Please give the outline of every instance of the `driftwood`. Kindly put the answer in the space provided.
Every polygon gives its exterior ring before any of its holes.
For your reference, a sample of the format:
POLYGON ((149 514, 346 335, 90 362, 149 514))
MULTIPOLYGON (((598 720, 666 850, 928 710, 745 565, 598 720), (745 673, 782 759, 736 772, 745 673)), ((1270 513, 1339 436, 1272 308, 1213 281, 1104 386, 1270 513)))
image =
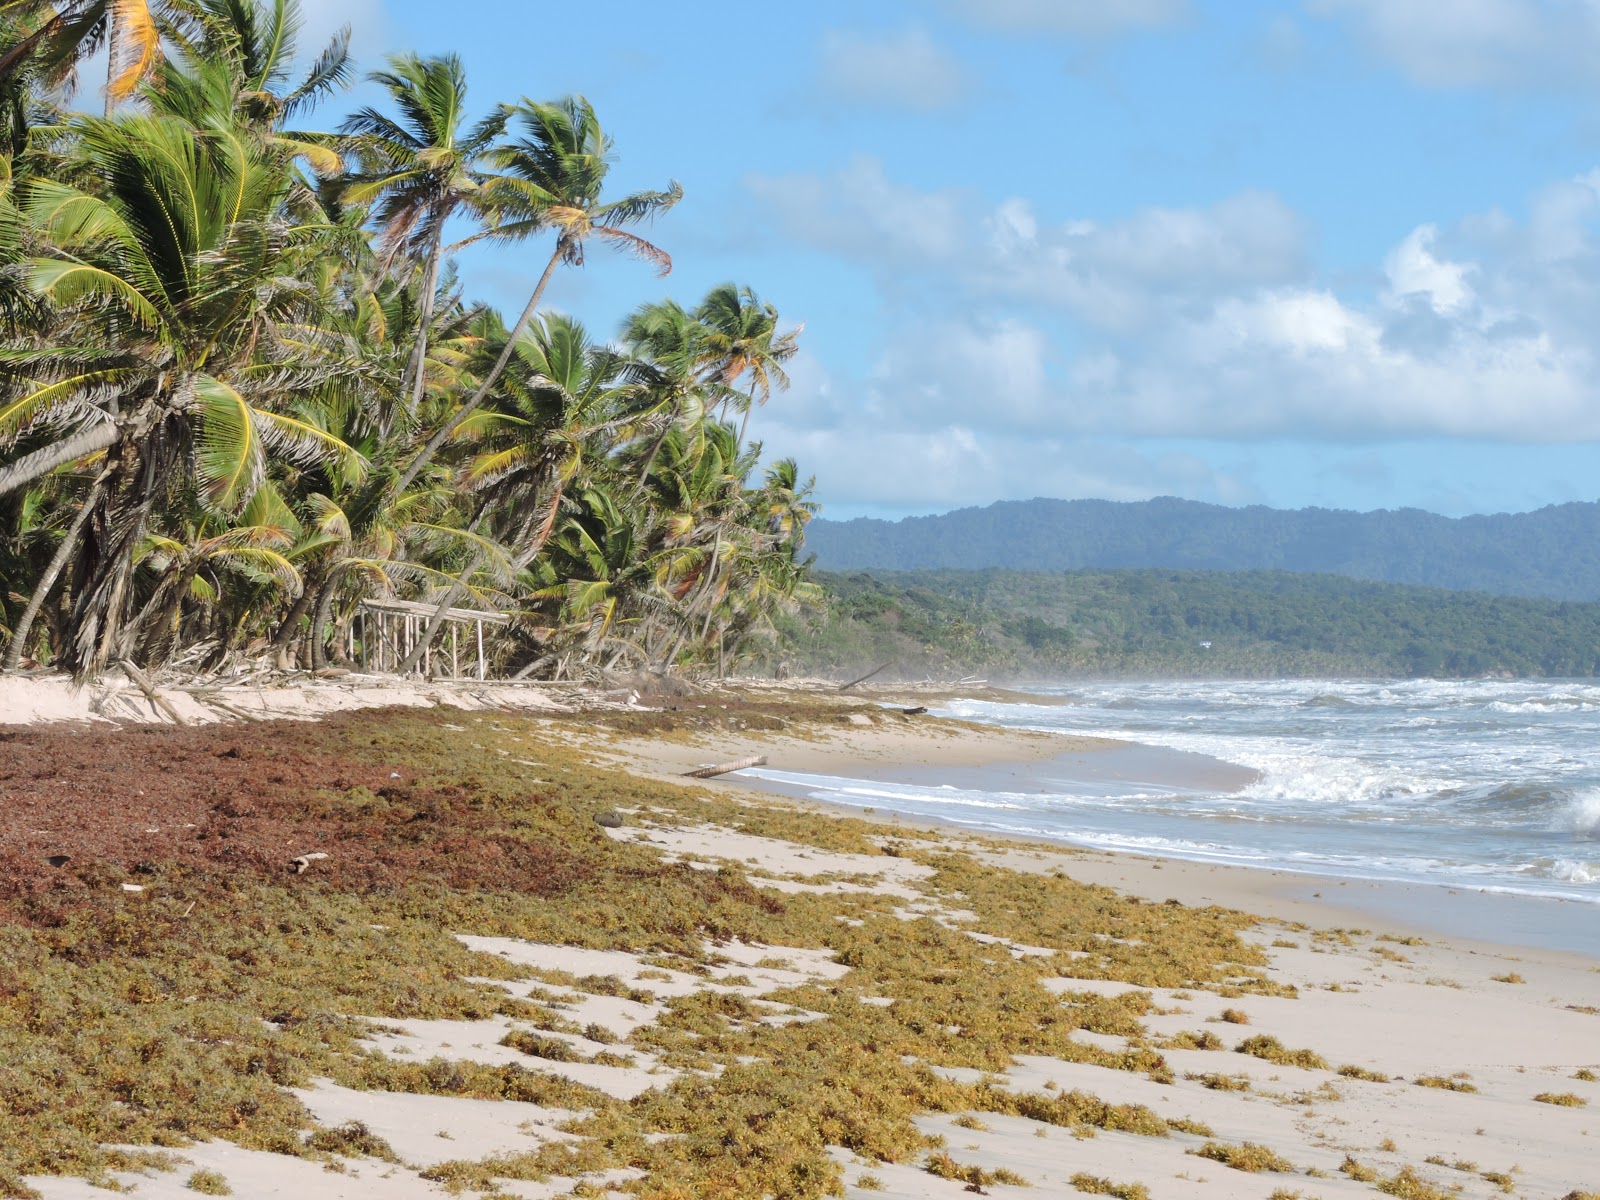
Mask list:
POLYGON ((874 677, 895 664, 887 662, 864 675, 839 686, 840 691, 848 690, 874 677))
POLYGON ((766 765, 768 760, 763 754, 721 764, 699 768, 683 773, 687 777, 706 779, 747 768, 766 765))
POLYGON ((322 860, 330 857, 326 852, 311 852, 299 856, 291 860, 290 866, 294 869, 296 875, 303 874, 310 866, 313 861, 322 860))
POLYGON ((248 722, 255 722, 270 719, 266 714, 254 713, 221 700, 209 695, 202 695, 197 697, 203 703, 223 713, 248 722))
POLYGON ((924 706, 908 708, 902 710, 903 715, 910 716, 917 716, 926 714, 929 710, 924 706))
POLYGON ((125 658, 119 664, 129 679, 136 684, 154 706, 179 726, 188 726, 189 722, 173 707, 169 701, 158 693, 145 673, 125 658))

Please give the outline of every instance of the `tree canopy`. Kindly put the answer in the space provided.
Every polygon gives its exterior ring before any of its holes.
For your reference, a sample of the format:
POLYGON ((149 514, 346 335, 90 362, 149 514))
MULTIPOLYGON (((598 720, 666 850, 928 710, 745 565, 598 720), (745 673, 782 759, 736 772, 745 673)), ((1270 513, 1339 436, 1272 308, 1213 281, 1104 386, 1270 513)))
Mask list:
POLYGON ((732 667, 767 652, 777 616, 814 596, 803 551, 811 485, 790 460, 762 466, 761 444, 746 440, 748 412, 782 387, 797 333, 747 285, 727 282, 693 305, 647 298, 607 336, 542 306, 556 269, 591 269, 592 247, 615 247, 666 275, 672 261, 648 227, 683 197, 678 184, 617 196, 605 186, 617 149, 584 97, 478 99, 458 58, 399 53, 368 75, 381 98, 329 129, 315 128, 315 107, 355 79, 346 29, 297 71, 298 0, 46 4, 15 0, 0 6, 0 94, 8 120, 0 157, 0 626, 6 668, 45 663, 90 678, 111 663, 318 666, 363 656, 362 602, 401 599, 429 606, 403 666, 415 666, 452 605, 510 614, 486 648, 498 673, 568 676, 612 668, 732 667), (490 238, 527 260, 531 294, 515 320, 472 298, 454 257, 463 246, 490 238), (80 62, 110 46, 103 116, 68 109, 80 62), (670 337, 659 336, 664 314, 679 314, 670 337))

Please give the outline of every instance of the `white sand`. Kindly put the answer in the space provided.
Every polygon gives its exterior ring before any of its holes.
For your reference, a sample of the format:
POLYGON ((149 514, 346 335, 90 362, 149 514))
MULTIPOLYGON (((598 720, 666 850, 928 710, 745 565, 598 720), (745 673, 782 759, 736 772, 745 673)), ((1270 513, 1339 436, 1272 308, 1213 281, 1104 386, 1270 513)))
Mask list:
MULTIPOLYGON (((1208 1030, 1227 1044, 1221 1051, 1162 1050, 1176 1078, 1168 1085, 1124 1071, 1040 1058, 1019 1058, 998 1083, 1024 1092, 1081 1089, 1112 1103, 1143 1103, 1165 1117, 1203 1121, 1222 1143, 1259 1142, 1294 1164, 1295 1174, 1245 1173, 1193 1154, 1208 1138, 1186 1133, 1155 1139, 1113 1132, 1088 1136, 1018 1118, 979 1114, 980 1130, 934 1114, 917 1120, 960 1164, 1016 1172, 1034 1186, 986 1185, 990 1195, 1037 1198, 1079 1196, 1070 1180, 1078 1172, 1147 1187, 1154 1200, 1266 1200, 1278 1189, 1304 1198, 1373 1197, 1374 1185, 1339 1173, 1347 1155, 1387 1177, 1409 1164, 1437 1190, 1479 1200, 1505 1194, 1485 1173, 1505 1173, 1525 1200, 1557 1200, 1575 1189, 1600 1190, 1600 1084, 1572 1078, 1580 1067, 1600 1072, 1600 1018, 1567 1006, 1600 1004, 1600 962, 1579 955, 1477 942, 1381 940, 1380 933, 1415 936, 1404 921, 1367 922, 1369 931, 1317 938, 1291 921, 1323 928, 1355 925, 1348 910, 1285 888, 1271 873, 990 844, 978 852, 998 867, 1027 871, 1056 870, 1153 898, 1222 904, 1276 917, 1251 933, 1270 957, 1272 978, 1299 987, 1299 999, 1154 990, 1153 1001, 1166 1013, 1145 1019, 1151 1038, 1208 1030), (1259 1034, 1391 1077, 1382 1083, 1280 1065, 1233 1051, 1238 1041, 1259 1034), (1216 1091, 1185 1075, 1244 1076, 1249 1090, 1216 1091), (1417 1086, 1418 1076, 1464 1077, 1472 1093, 1417 1086), (1569 1108, 1536 1102, 1537 1092, 1575 1093, 1590 1104, 1569 1108), (1242 1011, 1247 1025, 1221 1020, 1224 1008, 1242 1011), (1495 981, 1514 972, 1524 983, 1495 981)), ((302 1097, 325 1123, 359 1119, 391 1141, 408 1165, 350 1162, 342 1175, 301 1161, 253 1154, 219 1143, 185 1149, 185 1158, 226 1174, 237 1196, 361 1197, 394 1200, 442 1193, 412 1169, 451 1157, 478 1157, 559 1137, 560 1114, 532 1106, 358 1093, 322 1084, 302 1097)), ((596 1022, 625 1040, 610 1046, 567 1034, 575 1050, 636 1055, 635 1067, 544 1062, 497 1044, 517 1022, 392 1021, 370 1043, 388 1053, 505 1062, 558 1073, 627 1098, 673 1078, 626 1041, 659 1017, 662 1006, 543 982, 500 984, 514 994, 555 994, 579 1027, 596 1022)), ((702 825, 630 825, 616 832, 693 864, 741 863, 762 886, 829 886, 823 874, 906 902, 903 909, 965 928, 972 916, 919 890, 926 870, 901 858, 839 854, 702 825)), ((847 970, 824 953, 771 946, 710 946, 724 960, 704 976, 652 968, 638 955, 468 936, 467 946, 571 977, 609 976, 663 998, 714 988, 756 998, 806 980, 838 980, 847 970)), ((961 1197, 966 1185, 930 1176, 921 1164, 866 1164, 839 1150, 852 1197, 961 1197), (867 1174, 884 1190, 860 1187, 867 1174)), ((178 1195, 188 1167, 174 1174, 124 1179, 142 1196, 178 1195)), ((706 759, 703 746, 651 748, 657 770, 706 759)), ((780 745, 782 754, 847 761, 852 730, 841 745, 780 745)), ((36 1179, 47 1200, 87 1200, 80 1180, 36 1179)), ((1053 991, 1118 994, 1127 983, 1051 980, 1053 991)), ((570 1191, 572 1180, 556 1189, 508 1183, 507 1190, 538 1200, 570 1191)), ((928 751, 944 735, 916 728, 894 732, 928 751)), ((1123 1039, 1079 1033, 1080 1039, 1120 1051, 1123 1039)), ((826 1019, 773 1007, 773 1019, 826 1019)), ((1017 956, 1049 952, 1049 948, 1005 944, 1017 956)), ((712 785, 737 792, 736 780, 712 785)))
MULTIPOLYGON (((408 682, 388 677, 349 674, 332 679, 304 678, 256 685, 236 684, 208 689, 203 697, 157 682, 157 691, 188 724, 199 725, 246 719, 312 719, 332 713, 374 707, 447 707, 464 710, 571 711, 560 697, 570 695, 574 689, 461 681, 408 682), (221 702, 214 708, 207 699, 221 702)), ((72 721, 171 724, 170 718, 119 672, 113 669, 92 686, 76 687, 68 677, 53 674, 0 675, 0 725, 25 725, 72 721)))

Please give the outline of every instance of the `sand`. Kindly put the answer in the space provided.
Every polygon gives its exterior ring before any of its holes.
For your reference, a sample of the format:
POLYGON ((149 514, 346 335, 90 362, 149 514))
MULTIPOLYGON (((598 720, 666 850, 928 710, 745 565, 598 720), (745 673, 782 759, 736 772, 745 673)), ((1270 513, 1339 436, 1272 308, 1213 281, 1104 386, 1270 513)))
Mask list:
MULTIPOLYGON (((1144 1185, 1155 1200, 1372 1196, 1377 1183, 1409 1170, 1441 1195, 1556 1200, 1580 1189, 1600 1191, 1600 1083, 1573 1078, 1581 1069, 1600 1075, 1600 1010, 1600 965, 1600 955, 1516 943, 1517 924, 1473 915, 1470 938, 1437 936, 1453 904, 1443 888, 1426 895, 1342 886, 1339 881, 985 839, 965 844, 997 870, 1066 873, 1146 898, 1243 909, 1266 918, 1248 935, 1269 954, 1271 979, 1298 988, 1298 998, 1154 989, 1158 1012, 1144 1021, 1151 1037, 1210 1031, 1224 1044, 1221 1050, 1162 1049, 1174 1073, 1171 1083, 1093 1065, 1023 1057, 998 1079, 1008 1089, 1087 1090, 1109 1102, 1145 1104, 1163 1116, 1203 1121, 1214 1133, 1155 1139, 1104 1130, 1090 1137, 1018 1117, 931 1115, 917 1119, 961 1164, 1012 1171, 1032 1186, 986 1183, 989 1195, 1075 1197, 1085 1176, 1144 1185), (1264 1145, 1294 1165, 1295 1173, 1248 1173, 1195 1154, 1209 1142, 1264 1145), (1242 1040, 1262 1033, 1321 1054, 1329 1070, 1283 1066, 1232 1050, 1242 1040), (1538 1093, 1570 1094, 1588 1103, 1570 1108, 1537 1101, 1538 1093), (1340 1075, 1342 1065, 1389 1078, 1380 1082, 1340 1075), (1231 1076, 1239 1091, 1207 1087, 1205 1077, 1231 1076), (1460 1090, 1418 1084, 1434 1077, 1460 1090)), ((178 1172, 118 1177, 139 1196, 177 1196, 189 1171, 203 1166, 226 1174, 236 1196, 357 1197, 392 1200, 447 1194, 419 1172, 444 1158, 479 1157, 565 1137, 555 1128, 567 1114, 528 1105, 352 1092, 321 1082, 302 1097, 327 1124, 359 1118, 398 1148, 404 1163, 350 1162, 342 1172, 215 1143, 183 1148, 178 1172)), ((935 772, 1072 754, 1088 760, 1120 752, 1107 743, 965 727, 887 712, 819 739, 719 736, 715 742, 637 740, 607 752, 643 773, 675 779, 690 767, 758 752, 793 770, 861 774, 911 763, 935 772)), ((971 913, 930 900, 917 886, 927 868, 899 857, 842 854, 704 824, 630 825, 609 834, 653 843, 665 856, 707 869, 738 863, 756 885, 786 892, 852 887, 892 897, 903 917, 928 916, 1022 956, 1052 951, 1009 943, 971 927, 971 913)), ((734 961, 703 976, 649 968, 635 955, 469 937, 470 946, 573 975, 611 975, 663 997, 703 989, 731 991, 765 1005, 773 1022, 819 1019, 762 998, 800 980, 837 980, 847 969, 824 953, 777 946, 717 948, 734 961)), ((585 1057, 605 1048, 633 1057, 631 1066, 549 1062, 545 1067, 627 1099, 664 1084, 673 1075, 625 1040, 659 1016, 659 1006, 558 987, 577 1024, 600 1024, 623 1040, 605 1046, 571 1034, 567 1039, 585 1057)), ((369 1044, 383 1052, 505 1061, 504 1018, 481 1022, 387 1021, 369 1044)), ((921 1163, 869 1164, 838 1150, 850 1197, 961 1197, 975 1188, 929 1174, 921 1163)), ((626 1173, 541 1184, 505 1183, 507 1193, 533 1198, 567 1195, 582 1182, 597 1196, 629 1182, 626 1173)), ((79 1200, 92 1194, 82 1180, 31 1179, 46 1200, 79 1200)), ((706 786, 752 803, 771 803, 733 775, 706 786)), ((1120 992, 1129 984, 1056 978, 1056 990, 1120 992)), ((58 696, 29 699, 34 713, 67 703, 58 696)), ((1082 1033, 1080 1038, 1121 1050, 1122 1038, 1082 1033)), ((1538 924, 1557 908, 1548 904, 1522 919, 1538 924)))

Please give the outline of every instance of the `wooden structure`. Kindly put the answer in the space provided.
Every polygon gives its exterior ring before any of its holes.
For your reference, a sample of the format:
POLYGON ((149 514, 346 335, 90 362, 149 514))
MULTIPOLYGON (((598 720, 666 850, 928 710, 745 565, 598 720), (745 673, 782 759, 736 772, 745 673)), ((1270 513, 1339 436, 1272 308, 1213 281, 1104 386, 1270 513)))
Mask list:
MULTIPOLYGON (((362 599, 359 612, 361 660, 363 671, 379 673, 396 671, 428 628, 439 608, 434 603, 378 599, 362 599)), ((487 679, 487 664, 484 647, 484 625, 508 625, 511 616, 501 612, 453 607, 445 610, 444 617, 448 630, 448 662, 450 678, 462 678, 460 636, 464 626, 469 626, 476 645, 467 647, 470 656, 475 647, 476 679, 487 679)), ((430 644, 417 664, 423 677, 433 677, 435 654, 442 669, 446 660, 446 646, 430 644)))

